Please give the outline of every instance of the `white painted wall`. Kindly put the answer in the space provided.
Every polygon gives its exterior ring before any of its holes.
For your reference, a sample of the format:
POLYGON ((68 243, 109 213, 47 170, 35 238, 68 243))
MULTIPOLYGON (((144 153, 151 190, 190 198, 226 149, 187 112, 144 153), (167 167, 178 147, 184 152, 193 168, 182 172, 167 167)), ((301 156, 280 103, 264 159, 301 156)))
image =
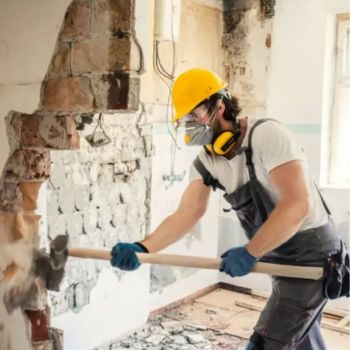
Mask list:
MULTIPOLYGON (((184 145, 182 133, 178 135, 178 143, 181 149, 176 151, 176 158, 174 170, 174 175, 186 175, 181 182, 176 181, 170 187, 168 183, 163 181, 162 176, 171 174, 171 156, 172 140, 167 131, 166 118, 166 104, 169 92, 164 83, 155 75, 153 68, 150 64, 147 72, 143 79, 141 89, 143 101, 147 103, 153 117, 154 124, 153 133, 155 150, 152 163, 151 222, 151 231, 168 215, 177 208, 182 194, 188 183, 189 169, 193 160, 201 148, 196 147, 188 147, 184 145)), ((180 37, 176 45, 176 75, 192 67, 201 67, 211 69, 223 76, 223 50, 221 46, 221 40, 223 27, 222 12, 222 3, 217 1, 189 0, 182 0, 181 15, 180 37)), ((213 193, 207 213, 198 225, 188 234, 178 242, 165 249, 165 252, 176 254, 217 257, 219 214, 218 194, 213 193)), ((165 286, 162 291, 158 291, 151 294, 151 309, 153 310, 182 298, 212 284, 218 282, 218 271, 196 271, 171 269, 177 278, 175 283, 165 286)), ((172 61, 172 44, 168 42, 163 42, 160 48, 162 62, 170 69, 172 61)), ((171 120, 171 112, 169 111, 169 116, 171 120)))
MULTIPOLYGON (((267 107, 267 116, 279 119, 290 127, 296 134, 309 160, 316 182, 320 177, 321 136, 323 109, 323 86, 325 78, 325 60, 326 24, 328 16, 349 11, 349 4, 347 0, 307 0, 278 0, 276 4, 276 12, 273 23, 271 62, 268 86, 267 107)), ((350 225, 349 227, 350 195, 349 190, 333 189, 323 189, 322 192, 333 213, 334 219, 339 232, 343 239, 349 243, 350 225)), ((234 280, 223 277, 225 281, 256 289, 270 290, 270 283, 267 277, 252 275, 243 278, 234 280)), ((221 222, 227 228, 237 230, 237 222, 223 214, 221 222)), ((242 235, 237 239, 226 237, 226 245, 242 244, 244 240, 242 235)), ((347 299, 341 299, 333 302, 334 306, 345 308, 349 307, 347 299)))
MULTIPOLYGON (((164 124, 158 123, 154 125, 154 139, 155 153, 152 166, 153 172, 152 182, 151 231, 168 215, 175 211, 181 198, 182 194, 189 182, 189 169, 193 160, 201 149, 198 147, 189 147, 184 144, 183 139, 183 134, 179 134, 178 143, 181 149, 176 152, 175 175, 185 175, 182 181, 175 181, 172 185, 167 181, 163 181, 163 175, 170 175, 170 155, 171 139, 164 124)), ((163 252, 174 254, 213 257, 217 257, 219 214, 219 197, 217 193, 212 193, 210 203, 207 212, 198 224, 183 238, 179 241, 165 249, 163 252)), ((164 287, 161 291, 151 294, 151 308, 153 310, 182 298, 212 284, 218 282, 218 276, 217 271, 211 271, 203 270, 195 272, 186 278, 182 277, 179 270, 173 269, 174 272, 178 279, 175 283, 164 287)))

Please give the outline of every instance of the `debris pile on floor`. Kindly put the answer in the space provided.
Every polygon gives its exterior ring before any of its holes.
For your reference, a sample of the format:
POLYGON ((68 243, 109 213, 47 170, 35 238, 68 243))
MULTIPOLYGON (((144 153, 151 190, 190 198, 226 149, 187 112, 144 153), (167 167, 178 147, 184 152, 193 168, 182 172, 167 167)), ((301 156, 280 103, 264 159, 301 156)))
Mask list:
POLYGON ((133 350, 144 350, 148 349, 157 350, 166 350, 170 349, 183 350, 194 350, 198 349, 205 350, 224 349, 231 350, 242 349, 246 340, 227 334, 215 329, 211 329, 205 326, 188 323, 170 312, 170 313, 157 316, 150 319, 143 329, 116 343, 107 347, 100 348, 97 350, 122 350, 126 349, 133 350))

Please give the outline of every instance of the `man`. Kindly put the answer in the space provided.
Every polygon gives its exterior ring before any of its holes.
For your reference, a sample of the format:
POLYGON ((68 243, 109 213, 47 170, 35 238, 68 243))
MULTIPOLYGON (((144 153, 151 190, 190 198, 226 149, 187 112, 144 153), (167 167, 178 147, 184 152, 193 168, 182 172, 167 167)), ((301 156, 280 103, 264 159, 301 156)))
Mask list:
MULTIPOLYGON (((112 251, 112 265, 127 270, 136 269, 140 264, 134 252, 158 252, 178 240, 197 222, 206 211, 211 187, 218 187, 226 192, 225 198, 236 212, 241 225, 250 241, 246 246, 232 248, 222 255, 221 271, 233 276, 242 276, 250 272, 257 260, 292 264, 322 266, 330 253, 340 250, 340 241, 329 218, 329 212, 310 176, 304 154, 288 129, 279 122, 272 120, 251 120, 247 118, 236 118, 240 111, 237 100, 226 91, 226 84, 213 72, 203 69, 192 69, 177 77, 173 89, 173 103, 176 113, 174 121, 183 125, 186 131, 185 141, 189 145, 203 145, 203 149, 195 160, 191 170, 191 181, 184 192, 177 210, 169 216, 149 235, 141 242, 116 244, 112 251)), ((318 281, 273 277, 273 292, 255 327, 246 349, 253 350, 326 349, 319 326, 322 311, 327 299, 324 295, 323 281, 318 281)))

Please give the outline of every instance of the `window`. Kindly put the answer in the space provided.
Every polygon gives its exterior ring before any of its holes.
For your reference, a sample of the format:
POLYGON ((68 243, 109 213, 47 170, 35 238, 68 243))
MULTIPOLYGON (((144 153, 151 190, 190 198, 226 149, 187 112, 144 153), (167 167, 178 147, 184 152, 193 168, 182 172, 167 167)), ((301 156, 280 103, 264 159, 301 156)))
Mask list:
POLYGON ((325 66, 328 76, 327 82, 328 88, 328 102, 325 113, 326 121, 323 136, 323 142, 324 146, 322 159, 323 165, 321 182, 326 185, 334 187, 345 188, 350 188, 350 17, 348 13, 336 16, 332 33, 333 40, 329 40, 332 44, 327 45, 327 48, 330 53, 325 66))

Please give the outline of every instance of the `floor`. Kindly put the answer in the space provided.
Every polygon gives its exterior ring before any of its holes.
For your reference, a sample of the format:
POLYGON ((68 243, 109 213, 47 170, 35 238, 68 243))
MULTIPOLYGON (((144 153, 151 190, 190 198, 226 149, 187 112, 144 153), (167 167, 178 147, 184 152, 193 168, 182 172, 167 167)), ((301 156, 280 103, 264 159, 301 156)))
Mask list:
MULTIPOLYGON (((240 293, 223 289, 217 289, 212 292, 197 299, 192 303, 183 305, 151 318, 142 330, 110 346, 108 350, 117 350, 129 349, 142 350, 146 349, 159 350, 178 349, 187 350, 200 350, 220 349, 241 350, 250 334, 254 324, 259 316, 260 310, 266 302, 265 298, 240 293)), ((327 348, 331 350, 343 350, 350 349, 350 335, 345 333, 323 328, 323 333, 327 344, 327 348)), ((339 319, 326 316, 325 322, 331 325, 339 323, 339 319)))

